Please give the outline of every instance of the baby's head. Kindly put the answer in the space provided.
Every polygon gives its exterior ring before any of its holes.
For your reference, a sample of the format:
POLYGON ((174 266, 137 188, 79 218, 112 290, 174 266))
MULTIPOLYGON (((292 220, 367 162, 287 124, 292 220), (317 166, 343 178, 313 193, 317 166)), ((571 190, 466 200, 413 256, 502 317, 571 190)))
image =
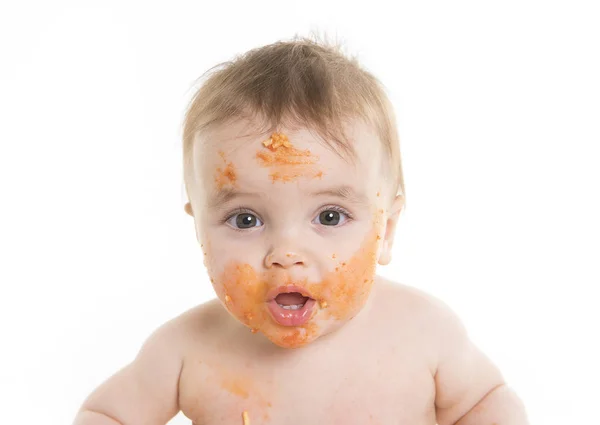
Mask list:
POLYGON ((396 222, 404 205, 404 188, 398 139, 392 108, 380 83, 353 60, 346 58, 337 48, 305 39, 296 39, 289 42, 281 42, 253 50, 213 72, 193 98, 184 121, 184 177, 189 201, 184 209, 194 217, 197 238, 202 245, 205 265, 216 293, 227 310, 253 332, 260 332, 275 344, 284 347, 299 347, 335 330, 357 315, 367 302, 375 277, 376 265, 389 263, 396 222))

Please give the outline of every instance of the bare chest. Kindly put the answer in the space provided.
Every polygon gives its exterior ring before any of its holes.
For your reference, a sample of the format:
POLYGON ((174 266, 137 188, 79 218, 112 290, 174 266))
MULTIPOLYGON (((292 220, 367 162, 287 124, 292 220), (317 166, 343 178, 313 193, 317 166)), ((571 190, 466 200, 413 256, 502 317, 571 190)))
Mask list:
POLYGON ((275 355, 236 354, 234 350, 224 350, 219 354, 186 359, 180 380, 180 408, 195 425, 242 424, 242 412, 247 412, 252 425, 267 424, 304 425, 308 423, 359 425, 372 424, 435 425, 433 377, 424 362, 420 362, 409 350, 399 351, 392 349, 386 351, 370 350, 327 351, 282 357, 275 355))

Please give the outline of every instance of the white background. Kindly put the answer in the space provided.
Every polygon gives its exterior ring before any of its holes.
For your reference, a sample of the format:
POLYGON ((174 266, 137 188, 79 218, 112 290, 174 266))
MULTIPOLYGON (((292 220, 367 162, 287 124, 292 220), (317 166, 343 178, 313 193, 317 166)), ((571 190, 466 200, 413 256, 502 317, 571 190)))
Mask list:
MULTIPOLYGON (((249 49, 316 30, 345 41, 346 49, 383 81, 396 108, 405 174, 408 206, 400 221, 392 265, 380 268, 380 274, 431 293, 448 303, 463 319, 473 340, 491 357, 526 404, 531 424, 597 424, 600 371, 598 288, 600 284, 600 153, 599 14, 594 1, 474 1, 330 2, 304 1, 296 3, 281 1, 230 2, 38 1, 3 2, 0 11, 0 285, 0 397, 2 424, 69 424, 88 393, 134 357, 144 340, 161 323, 214 296, 203 267, 191 217, 184 213, 180 128, 194 80, 211 67, 249 49)), ((181 413, 170 424, 190 424, 181 413)))

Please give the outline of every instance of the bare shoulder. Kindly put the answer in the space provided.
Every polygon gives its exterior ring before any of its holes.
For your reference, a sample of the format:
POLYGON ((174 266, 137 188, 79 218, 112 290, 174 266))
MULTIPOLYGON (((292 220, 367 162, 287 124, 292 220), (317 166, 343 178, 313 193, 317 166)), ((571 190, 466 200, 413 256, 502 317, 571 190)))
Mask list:
POLYGON ((378 302, 401 306, 396 314, 403 316, 398 318, 408 324, 406 326, 410 331, 411 341, 423 342, 418 347, 426 357, 435 382, 436 393, 435 400, 437 419, 440 424, 454 423, 486 394, 503 383, 504 379, 498 367, 470 339, 468 330, 459 315, 447 303, 436 297, 416 288, 382 279, 378 302))
POLYGON ((178 331, 185 340, 187 347, 203 340, 206 342, 213 336, 223 332, 227 326, 231 326, 232 322, 228 312, 224 309, 218 299, 214 299, 205 303, 195 306, 184 312, 172 320, 174 326, 178 328, 178 331))
POLYGON ((392 323, 396 324, 396 333, 401 340, 405 341, 410 340, 428 359, 429 368, 434 374, 439 360, 440 346, 450 333, 453 335, 464 330, 462 323, 457 315, 447 304, 437 297, 418 288, 379 277, 379 287, 374 302, 378 306, 372 310, 376 316, 373 320, 381 321, 381 325, 392 323))
POLYGON ((418 288, 394 281, 378 276, 378 291, 376 301, 380 305, 380 310, 389 313, 403 315, 409 315, 413 320, 425 320, 429 321, 433 324, 444 317, 450 311, 448 306, 438 298, 418 288))
POLYGON ((190 346, 194 341, 206 339, 201 335, 217 331, 216 325, 223 321, 221 317, 223 308, 214 300, 194 307, 174 317, 157 327, 146 339, 136 359, 135 363, 144 367, 156 367, 150 363, 163 363, 168 360, 181 366, 190 346))
POLYGON ((384 279, 382 279, 382 289, 383 297, 387 302, 402 306, 403 313, 411 316, 413 322, 418 323, 423 329, 431 333, 431 337, 439 340, 451 333, 454 336, 466 334, 466 329, 460 317, 457 313, 448 303, 437 297, 420 289, 396 282, 384 279))
POLYGON ((218 309, 210 302, 191 309, 161 324, 146 338, 134 359, 100 385, 86 398, 74 423, 87 423, 88 416, 101 414, 114 419, 121 423, 142 423, 151 425, 165 424, 180 410, 179 393, 179 383, 189 345, 198 334, 194 330, 199 326, 210 328, 211 318, 218 314, 218 309))

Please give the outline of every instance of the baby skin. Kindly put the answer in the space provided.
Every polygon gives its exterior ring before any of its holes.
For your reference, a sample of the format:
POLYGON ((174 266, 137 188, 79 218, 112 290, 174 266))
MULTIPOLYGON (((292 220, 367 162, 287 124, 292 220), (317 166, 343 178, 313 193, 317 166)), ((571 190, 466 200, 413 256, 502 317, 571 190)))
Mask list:
POLYGON ((87 398, 75 420, 75 425, 164 425, 180 411, 195 425, 239 424, 442 425, 527 425, 523 403, 505 383, 499 369, 468 339, 467 332, 455 313, 444 303, 412 287, 386 280, 376 274, 376 266, 389 264, 395 228, 404 201, 384 171, 385 151, 371 129, 358 121, 347 128, 353 151, 352 159, 338 155, 306 129, 285 129, 258 137, 249 122, 239 120, 197 137, 193 153, 194 181, 186 211, 194 218, 196 235, 202 247, 204 263, 218 299, 193 308, 161 326, 147 339, 135 360, 104 382, 87 398))

